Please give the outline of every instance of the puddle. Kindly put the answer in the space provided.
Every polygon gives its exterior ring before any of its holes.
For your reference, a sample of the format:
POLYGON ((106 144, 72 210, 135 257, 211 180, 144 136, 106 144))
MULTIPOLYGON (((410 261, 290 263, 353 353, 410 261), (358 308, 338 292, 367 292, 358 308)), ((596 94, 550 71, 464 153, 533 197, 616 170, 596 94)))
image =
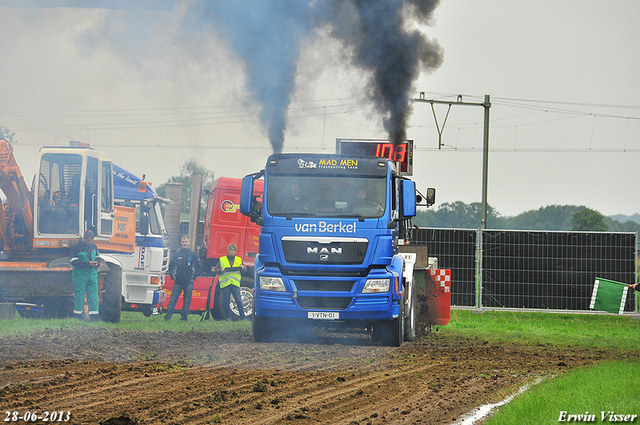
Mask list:
POLYGON ((538 378, 537 380, 520 388, 518 392, 509 396, 500 402, 483 405, 475 409, 471 412, 463 416, 461 420, 454 423, 451 425, 473 425, 478 421, 486 418, 493 413, 494 409, 502 406, 512 401, 517 396, 525 392, 532 386, 542 382, 543 378, 538 378))

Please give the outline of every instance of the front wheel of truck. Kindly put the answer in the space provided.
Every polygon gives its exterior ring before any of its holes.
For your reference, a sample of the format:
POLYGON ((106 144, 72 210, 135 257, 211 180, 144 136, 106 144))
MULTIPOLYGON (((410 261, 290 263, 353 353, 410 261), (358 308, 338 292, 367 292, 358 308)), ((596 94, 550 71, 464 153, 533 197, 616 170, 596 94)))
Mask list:
POLYGON ((372 340, 377 341, 381 341, 382 345, 389 346, 393 346, 397 347, 401 346, 403 341, 405 332, 404 327, 405 322, 404 315, 404 299, 405 295, 404 294, 399 302, 399 313, 397 318, 387 321, 378 322, 373 328, 372 340))
POLYGON ((253 336, 255 342, 272 342, 274 338, 274 332, 273 325, 270 319, 261 317, 259 317, 254 314, 253 316, 252 329, 253 336))
POLYGON ((105 273, 102 291, 102 301, 99 307, 99 314, 102 321, 116 323, 120 322, 121 317, 122 297, 122 270, 119 265, 109 264, 109 270, 105 273))

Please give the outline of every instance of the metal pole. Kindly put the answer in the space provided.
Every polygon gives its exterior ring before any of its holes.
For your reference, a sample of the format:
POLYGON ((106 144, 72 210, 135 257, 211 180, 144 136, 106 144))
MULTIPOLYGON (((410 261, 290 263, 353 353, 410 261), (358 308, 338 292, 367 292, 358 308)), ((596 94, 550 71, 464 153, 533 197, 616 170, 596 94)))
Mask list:
MULTIPOLYGON (((488 169, 489 122, 490 95, 485 95, 483 103, 463 102, 460 94, 455 101, 446 101, 430 99, 425 99, 425 93, 421 92, 419 98, 413 101, 431 103, 439 136, 439 141, 438 146, 439 150, 442 146, 442 132, 444 129, 444 122, 442 128, 439 127, 433 106, 434 103, 442 104, 453 105, 461 105, 482 106, 484 110, 483 164, 482 191, 481 229, 486 229, 487 225, 487 191, 488 169)), ((449 112, 447 110, 447 118, 449 112)), ((446 124, 446 116, 445 121, 446 124)))
POLYGON ((483 166, 482 189, 482 213, 481 226, 482 230, 487 228, 487 211, 488 207, 487 202, 488 169, 489 134, 489 109, 491 105, 490 100, 490 95, 485 95, 483 104, 484 110, 484 126, 483 149, 483 166))
POLYGON ((202 191, 203 175, 199 173, 193 174, 190 210, 189 230, 188 234, 191 244, 191 250, 197 254, 199 254, 198 247, 198 235, 200 214, 201 196, 202 191))
POLYGON ((181 207, 182 183, 166 183, 166 197, 174 201, 174 204, 168 204, 165 208, 165 218, 167 229, 169 234, 169 238, 168 242, 171 252, 174 252, 181 247, 180 238, 180 223, 181 207))

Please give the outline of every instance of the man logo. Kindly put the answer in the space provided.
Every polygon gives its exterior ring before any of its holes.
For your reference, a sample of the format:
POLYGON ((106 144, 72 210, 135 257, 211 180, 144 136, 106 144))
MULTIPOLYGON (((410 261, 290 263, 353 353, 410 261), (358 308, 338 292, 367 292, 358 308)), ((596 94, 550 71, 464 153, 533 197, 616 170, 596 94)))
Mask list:
POLYGON ((325 254, 321 254, 323 255, 320 255, 320 260, 323 261, 328 261, 329 259, 329 255, 325 254))
POLYGON ((307 249, 307 254, 318 254, 325 255, 334 254, 341 255, 342 253, 342 248, 338 248, 332 247, 331 247, 330 251, 328 248, 324 247, 320 248, 316 247, 312 247, 308 246, 307 249))

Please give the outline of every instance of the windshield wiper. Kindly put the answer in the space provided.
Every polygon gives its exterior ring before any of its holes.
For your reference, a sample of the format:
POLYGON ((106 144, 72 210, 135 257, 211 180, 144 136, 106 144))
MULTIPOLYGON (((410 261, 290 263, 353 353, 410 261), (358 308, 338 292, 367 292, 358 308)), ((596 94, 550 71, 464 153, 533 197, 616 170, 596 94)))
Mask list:
POLYGON ((276 215, 279 216, 284 216, 287 220, 291 220, 294 217, 312 217, 317 218, 318 216, 314 213, 301 213, 295 212, 297 213, 281 213, 276 215))

